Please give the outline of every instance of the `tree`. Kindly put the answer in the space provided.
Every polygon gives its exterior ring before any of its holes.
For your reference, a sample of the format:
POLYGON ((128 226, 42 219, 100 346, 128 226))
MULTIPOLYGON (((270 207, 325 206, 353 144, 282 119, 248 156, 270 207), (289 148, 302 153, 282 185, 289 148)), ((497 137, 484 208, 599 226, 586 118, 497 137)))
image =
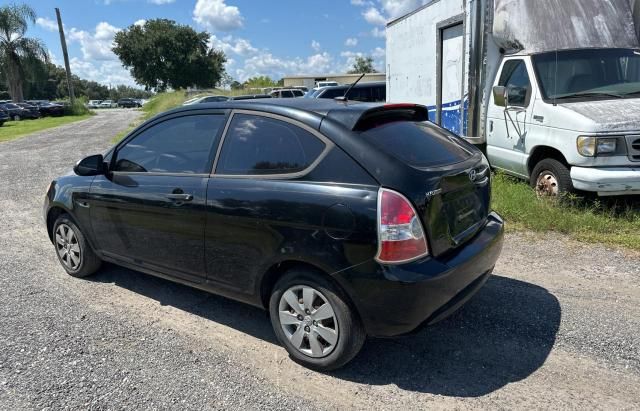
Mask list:
POLYGON ((208 48, 210 35, 205 32, 197 32, 192 28, 167 19, 148 20, 144 25, 132 25, 115 35, 113 52, 120 58, 123 65, 130 70, 132 76, 139 84, 144 85, 147 90, 163 91, 169 88, 177 89, 190 87, 209 88, 215 87, 220 81, 224 72, 224 65, 226 58, 223 52, 208 48))
POLYGON ((36 15, 34 10, 27 5, 11 5, 0 7, 0 65, 5 73, 10 96, 15 102, 24 100, 23 87, 26 60, 35 60, 48 61, 47 51, 40 39, 25 37, 29 22, 35 23, 36 15))
POLYGON ((235 80, 230 84, 230 88, 233 90, 239 90, 243 88, 243 84, 235 80))
POLYGON ((266 76, 257 76, 248 79, 244 84, 244 88, 259 88, 276 87, 277 83, 273 81, 270 77, 266 76))
POLYGON ((351 74, 377 73, 373 66, 373 57, 367 57, 357 56, 352 68, 348 73, 351 74))

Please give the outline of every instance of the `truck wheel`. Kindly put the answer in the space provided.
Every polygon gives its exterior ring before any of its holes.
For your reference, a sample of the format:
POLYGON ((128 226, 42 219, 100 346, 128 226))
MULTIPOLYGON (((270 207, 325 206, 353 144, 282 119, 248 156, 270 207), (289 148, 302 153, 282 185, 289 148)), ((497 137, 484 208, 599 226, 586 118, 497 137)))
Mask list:
POLYGON ((366 338, 366 334, 357 314, 348 304, 340 291, 321 275, 309 270, 294 269, 285 274, 276 284, 270 298, 269 308, 272 325, 278 339, 288 352, 293 360, 311 369, 322 371, 329 371, 341 367, 353 359, 359 352, 366 338))
POLYGON ((562 194, 571 193, 575 191, 572 182, 569 168, 559 161, 554 159, 549 158, 542 160, 536 164, 531 175, 530 181, 531 185, 535 190, 538 196, 555 196, 562 194))

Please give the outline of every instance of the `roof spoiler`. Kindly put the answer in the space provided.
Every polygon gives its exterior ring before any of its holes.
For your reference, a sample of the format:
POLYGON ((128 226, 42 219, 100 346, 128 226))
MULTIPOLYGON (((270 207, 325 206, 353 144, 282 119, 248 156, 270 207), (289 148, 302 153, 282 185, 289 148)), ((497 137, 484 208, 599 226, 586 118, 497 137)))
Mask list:
POLYGON ((392 103, 379 106, 366 111, 361 115, 352 128, 353 131, 364 131, 384 125, 393 122, 401 121, 422 122, 429 121, 429 112, 427 107, 422 105, 406 103, 392 103))

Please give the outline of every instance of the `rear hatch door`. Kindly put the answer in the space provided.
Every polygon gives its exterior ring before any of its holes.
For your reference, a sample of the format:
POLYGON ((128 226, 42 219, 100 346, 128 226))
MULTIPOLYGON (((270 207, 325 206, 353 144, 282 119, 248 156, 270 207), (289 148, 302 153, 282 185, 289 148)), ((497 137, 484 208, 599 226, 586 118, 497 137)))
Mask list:
POLYGON ((392 165, 384 165, 390 169, 385 173, 378 173, 379 180, 383 186, 399 191, 412 200, 427 232, 431 254, 437 256, 453 251, 473 237, 484 225, 490 210, 490 170, 486 159, 478 149, 446 130, 426 121, 416 121, 417 117, 410 118, 401 116, 394 119, 392 115, 386 112, 386 118, 377 120, 368 119, 368 126, 360 125, 361 136, 396 160, 392 165))

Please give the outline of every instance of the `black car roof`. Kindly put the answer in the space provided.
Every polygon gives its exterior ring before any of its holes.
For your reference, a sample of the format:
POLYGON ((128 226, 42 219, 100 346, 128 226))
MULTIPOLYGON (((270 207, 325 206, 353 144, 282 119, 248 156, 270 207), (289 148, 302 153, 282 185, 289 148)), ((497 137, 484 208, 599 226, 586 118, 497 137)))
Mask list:
POLYGON ((311 99, 296 98, 292 99, 266 99, 244 100, 232 100, 224 102, 219 102, 198 104, 198 107, 190 106, 184 106, 170 111, 170 113, 174 113, 196 109, 241 109, 261 111, 288 116, 304 121, 308 114, 312 114, 318 117, 329 118, 340 123, 348 129, 353 129, 355 125, 362 115, 368 111, 374 109, 384 107, 385 103, 367 103, 355 101, 344 102, 331 99, 311 99))

